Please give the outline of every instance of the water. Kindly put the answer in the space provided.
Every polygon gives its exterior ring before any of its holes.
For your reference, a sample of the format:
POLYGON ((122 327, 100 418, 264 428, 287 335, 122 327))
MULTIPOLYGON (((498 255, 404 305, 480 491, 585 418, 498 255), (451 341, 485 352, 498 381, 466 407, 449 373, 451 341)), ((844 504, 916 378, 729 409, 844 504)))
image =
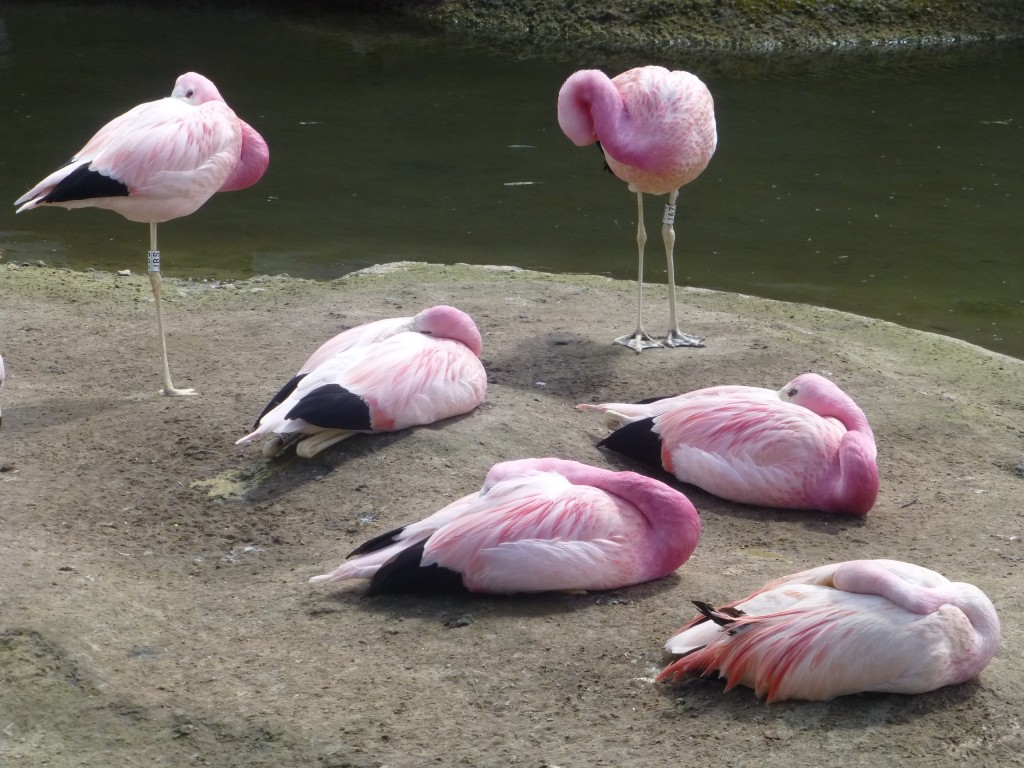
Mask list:
MULTIPOLYGON (((75 152, 101 124, 139 102, 167 95, 177 75, 192 68, 211 77, 236 111, 260 131, 272 147, 271 169, 257 187, 216 196, 194 215, 159 227, 165 274, 201 278, 239 278, 266 273, 326 279, 375 263, 398 260, 511 264, 541 270, 635 277, 635 198, 602 168, 597 149, 571 146, 555 122, 555 94, 566 76, 579 67, 599 67, 612 74, 644 62, 697 71, 716 95, 720 148, 704 175, 682 190, 677 225, 677 277, 680 283, 827 306, 951 335, 1024 359, 1024 98, 1024 45, 986 45, 935 53, 882 51, 875 55, 829 56, 803 61, 686 56, 637 57, 498 49, 408 28, 392 19, 283 17, 258 12, 62 7, 34 4, 7 8, 0 29, 0 180, 10 202, 75 152)), ((46 210, 16 216, 10 205, 0 210, 0 246, 6 259, 87 268, 144 270, 149 230, 109 212, 46 210)), ((648 198, 649 279, 665 281, 656 228, 661 202, 648 198)))

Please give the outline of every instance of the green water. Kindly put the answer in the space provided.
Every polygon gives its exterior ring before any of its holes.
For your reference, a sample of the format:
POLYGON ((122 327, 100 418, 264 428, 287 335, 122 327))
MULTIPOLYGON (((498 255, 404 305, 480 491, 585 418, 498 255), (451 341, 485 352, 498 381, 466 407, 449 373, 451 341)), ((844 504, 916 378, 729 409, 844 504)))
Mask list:
MULTIPOLYGON (((264 135, 271 147, 271 167, 261 183, 248 190, 216 196, 194 215, 159 227, 164 273, 219 280, 269 272, 328 279, 371 264, 397 260, 510 264, 541 270, 635 277, 635 200, 622 183, 602 171, 597 149, 573 147, 555 121, 555 94, 574 69, 598 66, 611 74, 647 62, 699 73, 715 94, 720 146, 706 173, 681 191, 677 224, 677 278, 680 283, 827 306, 955 336, 1024 359, 1024 46, 986 45, 929 53, 895 50, 855 56, 827 55, 801 62, 685 55, 641 58, 576 52, 497 49, 409 29, 389 18, 282 18, 261 13, 12 5, 0 15, 0 179, 9 203, 69 157, 106 121, 137 103, 168 95, 176 75, 194 69, 212 78, 233 108, 264 135)), ((109 212, 46 210, 15 216, 11 204, 0 215, 2 258, 87 268, 144 270, 149 230, 109 212)), ((648 259, 649 280, 665 280, 655 235, 648 259)), ((648 226, 654 234, 661 201, 650 200, 648 226)))

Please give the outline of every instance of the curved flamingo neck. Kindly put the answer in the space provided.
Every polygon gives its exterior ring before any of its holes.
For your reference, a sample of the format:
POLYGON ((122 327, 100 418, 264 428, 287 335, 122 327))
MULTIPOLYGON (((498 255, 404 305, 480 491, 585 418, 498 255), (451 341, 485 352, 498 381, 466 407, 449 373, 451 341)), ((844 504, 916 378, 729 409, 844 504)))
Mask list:
POLYGON ((997 649, 1001 634, 1000 622, 994 607, 986 595, 979 589, 971 584, 952 582, 933 587, 917 586, 884 567, 871 561, 861 560, 842 564, 834 574, 833 583, 836 588, 846 592, 880 596, 910 612, 921 615, 931 614, 946 605, 953 606, 962 612, 970 624, 974 637, 962 638, 962 656, 954 663, 959 680, 971 679, 983 669, 997 649))
POLYGON ((633 505, 648 521, 651 530, 647 542, 651 549, 648 565, 655 571, 673 570, 683 563, 695 550, 701 531, 700 518, 695 508, 685 495, 659 481, 628 471, 614 472, 571 462, 554 459, 550 469, 561 474, 571 483, 591 486, 623 499, 633 505), (674 535, 665 535, 666 531, 672 531, 674 535))
POLYGON ((864 434, 874 442, 874 435, 866 416, 860 407, 845 393, 841 393, 843 398, 835 404, 837 412, 834 417, 840 420, 849 431, 856 431, 864 434))
POLYGON ((822 505, 831 508, 826 511, 863 515, 870 511, 877 499, 880 483, 876 460, 876 448, 868 427, 867 433, 859 430, 849 430, 842 436, 837 455, 837 464, 829 480, 833 484, 831 504, 822 505))
POLYGON ((652 569, 661 573, 677 568, 694 552, 700 536, 701 526, 699 514, 685 495, 659 481, 629 471, 615 472, 557 458, 511 460, 494 465, 488 473, 482 488, 483 494, 500 481, 532 471, 558 473, 573 485, 590 485, 631 503, 648 521, 651 533, 646 543, 653 549, 648 562, 652 569), (666 536, 665 531, 672 531, 674 535, 666 536))
POLYGON ((412 329, 422 333, 428 333, 438 338, 448 338, 462 343, 478 357, 482 354, 482 337, 477 326, 470 316, 458 309, 447 305, 438 305, 422 311, 414 317, 411 325, 412 329))
POLYGON ((794 400, 795 403, 812 411, 823 418, 833 418, 837 420, 849 431, 855 431, 863 433, 873 442, 874 436, 865 414, 852 398, 836 386, 832 391, 815 393, 807 402, 794 400))
POLYGON ((570 77, 560 91, 558 103, 558 119, 563 132, 578 146, 588 145, 600 140, 603 149, 618 162, 642 168, 647 155, 648 139, 632 130, 629 112, 621 94, 611 79, 599 70, 581 70, 570 77))
POLYGON ((817 374, 807 373, 797 377, 778 392, 781 399, 807 409, 824 418, 835 418, 849 431, 858 431, 864 433, 873 441, 874 437, 866 416, 854 400, 833 382, 817 374))
POLYGON ((265 141, 259 133, 244 121, 239 119, 242 136, 241 148, 239 161, 232 173, 218 191, 234 191, 246 188, 256 183, 264 174, 269 164, 269 149, 265 141))

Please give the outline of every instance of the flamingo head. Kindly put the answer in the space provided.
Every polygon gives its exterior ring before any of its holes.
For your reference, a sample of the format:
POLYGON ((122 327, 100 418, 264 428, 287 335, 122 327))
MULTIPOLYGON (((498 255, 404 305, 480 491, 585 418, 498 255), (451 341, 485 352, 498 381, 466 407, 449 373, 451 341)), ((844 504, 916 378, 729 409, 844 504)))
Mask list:
POLYGON ((176 81, 171 96, 182 100, 194 106, 213 101, 224 101, 214 83, 204 76, 194 72, 189 72, 180 76, 176 81))
POLYGON ((413 318, 411 325, 412 330, 439 338, 447 338, 461 342, 479 357, 482 351, 482 338, 478 328, 470 316, 458 309, 447 305, 438 305, 422 311, 413 318))
POLYGON ((813 373, 807 373, 799 375, 780 390, 779 395, 782 400, 807 409, 823 417, 837 418, 849 430, 857 430, 863 432, 873 440, 873 434, 864 413, 852 398, 836 384, 823 376, 813 373))
POLYGON ((564 83, 559 91, 557 103, 557 116, 559 125, 566 136, 577 146, 587 146, 598 140, 594 115, 595 102, 601 101, 602 107, 611 108, 619 98, 608 77, 600 70, 580 70, 571 75, 564 83))

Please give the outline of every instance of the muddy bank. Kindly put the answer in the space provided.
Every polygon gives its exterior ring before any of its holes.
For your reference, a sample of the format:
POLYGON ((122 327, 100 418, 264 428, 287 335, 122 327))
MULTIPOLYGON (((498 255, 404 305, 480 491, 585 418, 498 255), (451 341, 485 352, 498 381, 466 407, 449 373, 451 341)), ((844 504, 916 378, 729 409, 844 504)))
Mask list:
MULTIPOLYGON (((323 283, 272 277, 219 285, 166 280, 168 342, 177 385, 198 388, 198 398, 160 398, 155 325, 147 278, 1 265, 0 270, 0 350, 9 364, 0 437, 0 762, 7 766, 215 765, 220 766, 673 766, 688 764, 812 767, 855 761, 930 767, 968 759, 983 765, 1015 765, 1024 747, 1019 715, 1024 709, 1021 470, 1024 453, 1024 363, 957 341, 839 312, 703 290, 681 291, 685 329, 708 336, 707 349, 634 353, 607 343, 632 322, 634 285, 596 277, 552 276, 507 269, 398 265, 323 283), (882 486, 878 504, 866 519, 745 507, 684 487, 703 517, 703 537, 692 559, 668 579, 610 593, 505 598, 362 598, 360 585, 312 586, 306 579, 335 566, 356 543, 427 513, 476 488, 491 463, 548 454, 621 469, 624 461, 594 448, 604 429, 577 402, 638 398, 730 382, 776 387, 803 370, 826 371, 862 405, 877 433, 882 486), (723 694, 719 684, 654 685, 665 638, 690 614, 689 599, 724 601, 779 575, 828 561, 887 556, 917 562, 982 587, 997 605, 1004 627, 1001 651, 976 682, 920 696, 873 695, 767 707, 745 689, 723 694), (467 417, 394 435, 353 438, 309 460, 264 461, 257 446, 234 446, 268 398, 318 343, 344 327, 444 302, 470 311, 481 328, 490 383, 484 406, 467 417)), ((651 327, 666 322, 664 286, 650 286, 651 327)))

